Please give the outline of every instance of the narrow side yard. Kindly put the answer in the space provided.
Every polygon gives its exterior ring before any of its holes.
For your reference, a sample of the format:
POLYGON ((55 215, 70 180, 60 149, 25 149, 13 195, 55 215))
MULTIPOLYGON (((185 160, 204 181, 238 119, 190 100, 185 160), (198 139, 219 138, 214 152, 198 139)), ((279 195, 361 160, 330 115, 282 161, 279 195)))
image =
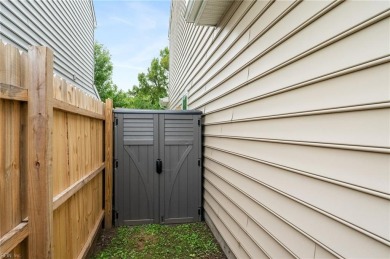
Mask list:
POLYGON ((131 227, 125 226, 103 231, 92 249, 91 258, 218 258, 226 258, 218 244, 214 238, 208 227, 204 222, 196 223, 176 225, 159 225, 155 224, 138 226, 131 227))

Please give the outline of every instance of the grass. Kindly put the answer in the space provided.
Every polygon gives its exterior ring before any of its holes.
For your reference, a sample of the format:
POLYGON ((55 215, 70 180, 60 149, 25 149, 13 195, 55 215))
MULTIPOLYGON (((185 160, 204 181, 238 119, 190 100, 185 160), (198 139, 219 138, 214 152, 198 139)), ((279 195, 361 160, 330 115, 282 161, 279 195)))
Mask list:
POLYGON ((101 258, 192 258, 225 258, 225 257, 207 226, 204 222, 196 223, 176 225, 158 225, 154 224, 131 227, 118 227, 113 235, 102 250, 95 253, 92 258, 100 259, 101 258))

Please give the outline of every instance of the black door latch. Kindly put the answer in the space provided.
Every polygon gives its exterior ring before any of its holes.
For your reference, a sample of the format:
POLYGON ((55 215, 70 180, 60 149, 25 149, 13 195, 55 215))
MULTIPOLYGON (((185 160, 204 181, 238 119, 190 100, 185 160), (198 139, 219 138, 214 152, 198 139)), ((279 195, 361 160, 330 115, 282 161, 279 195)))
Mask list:
POLYGON ((157 159, 156 162, 156 172, 159 174, 163 173, 162 172, 162 163, 161 159, 157 159))

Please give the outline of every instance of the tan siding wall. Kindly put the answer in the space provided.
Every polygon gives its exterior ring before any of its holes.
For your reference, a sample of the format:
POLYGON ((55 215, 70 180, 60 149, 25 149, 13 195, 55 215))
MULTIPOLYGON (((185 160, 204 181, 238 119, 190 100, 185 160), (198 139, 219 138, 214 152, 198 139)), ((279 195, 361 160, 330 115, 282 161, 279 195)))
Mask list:
POLYGON ((172 13, 170 37, 171 64, 169 93, 171 109, 180 105, 181 97, 187 92, 189 107, 204 111, 204 203, 205 211, 236 257, 308 258, 329 257, 390 258, 390 17, 390 1, 245 1, 235 2, 218 27, 197 27, 184 22, 185 1, 172 1, 172 13))

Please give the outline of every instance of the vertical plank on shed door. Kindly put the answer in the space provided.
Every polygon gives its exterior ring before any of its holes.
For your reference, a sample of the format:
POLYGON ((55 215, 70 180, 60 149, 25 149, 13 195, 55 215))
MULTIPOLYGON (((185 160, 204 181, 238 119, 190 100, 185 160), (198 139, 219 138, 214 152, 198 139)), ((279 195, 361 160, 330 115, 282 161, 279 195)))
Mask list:
POLYGON ((52 127, 53 109, 51 103, 53 85, 53 53, 49 48, 43 47, 30 47, 28 52, 29 58, 29 65, 30 81, 28 99, 28 183, 28 191, 29 203, 28 208, 30 233, 28 239, 29 245, 29 258, 52 258, 53 225, 52 202, 53 197, 52 192, 52 127))
POLYGON ((112 100, 108 99, 106 100, 105 121, 105 188, 105 228, 112 228, 112 193, 113 189, 112 180, 112 173, 113 147, 112 143, 113 139, 113 123, 112 125, 113 117, 112 112, 113 104, 112 100))

